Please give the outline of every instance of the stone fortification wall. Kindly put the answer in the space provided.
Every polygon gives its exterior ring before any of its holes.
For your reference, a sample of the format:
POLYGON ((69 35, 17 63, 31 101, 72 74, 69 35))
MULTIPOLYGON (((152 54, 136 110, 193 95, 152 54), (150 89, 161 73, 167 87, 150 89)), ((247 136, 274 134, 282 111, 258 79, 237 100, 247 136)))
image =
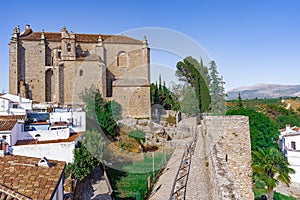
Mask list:
POLYGON ((211 190, 213 199, 220 199, 225 200, 234 199, 245 200, 254 199, 253 192, 251 160, 251 151, 250 134, 248 117, 240 116, 206 116, 203 121, 202 130, 205 140, 207 157, 207 165, 211 182, 211 190))

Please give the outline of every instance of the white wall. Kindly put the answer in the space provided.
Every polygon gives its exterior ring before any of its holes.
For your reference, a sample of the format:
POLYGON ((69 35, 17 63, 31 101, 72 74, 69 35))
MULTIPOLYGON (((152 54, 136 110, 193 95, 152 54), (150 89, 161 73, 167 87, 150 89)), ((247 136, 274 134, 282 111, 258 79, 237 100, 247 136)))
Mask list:
POLYGON ((26 110, 31 110, 32 108, 32 101, 28 99, 22 98, 21 98, 18 96, 9 94, 5 94, 0 97, 0 115, 24 115, 26 114, 26 110), (18 103, 18 108, 13 108, 13 104, 12 102, 18 103))
POLYGON ((18 139, 19 135, 20 132, 21 134, 23 124, 17 122, 13 128, 11 132, 11 144, 12 146, 15 145, 18 139))
POLYGON ((50 200, 63 200, 63 192, 64 194, 63 189, 63 178, 61 178, 58 186, 55 192, 55 194, 54 194, 52 199, 50 200))
POLYGON ((52 112, 54 113, 50 113, 50 122, 52 123, 62 121, 68 122, 68 123, 72 122, 71 120, 73 119, 73 123, 72 132, 84 132, 86 129, 86 113, 84 112, 52 112))
POLYGON ((291 178, 292 183, 293 182, 300 183, 300 152, 294 151, 287 151, 287 154, 286 155, 291 168, 292 168, 297 172, 294 174, 290 174, 291 178))
POLYGON ((52 130, 39 130, 35 131, 19 132, 17 137, 18 139, 16 140, 25 140, 36 139, 35 135, 36 136, 38 134, 41 136, 37 138, 39 142, 40 141, 54 140, 61 139, 65 139, 69 138, 70 133, 70 129, 68 128, 64 128, 66 129, 52 130))
POLYGON ((0 115, 8 115, 9 113, 9 100, 1 98, 0 99, 0 115))
MULTIPOLYGON (((285 148, 286 146, 289 150, 290 149, 292 148, 291 143, 293 140, 296 144, 296 150, 300 150, 300 135, 295 135, 293 136, 286 136, 284 137, 285 141, 285 148)), ((299 153, 300 155, 300 152, 299 153)))
POLYGON ((294 174, 290 174, 291 178, 291 181, 296 183, 300 183, 300 135, 295 135, 291 136, 285 136, 284 139, 284 145, 286 150, 286 148, 289 150, 287 150, 285 155, 287 158, 291 168, 292 168, 297 172, 294 174), (292 141, 295 142, 296 146, 296 150, 293 150, 291 144, 292 141))
POLYGON ((15 155, 19 155, 33 157, 41 158, 44 157, 51 160, 65 161, 65 162, 69 163, 73 162, 73 151, 75 147, 75 141, 71 142, 57 143, 42 144, 30 145, 23 145, 13 146, 13 154, 15 155))

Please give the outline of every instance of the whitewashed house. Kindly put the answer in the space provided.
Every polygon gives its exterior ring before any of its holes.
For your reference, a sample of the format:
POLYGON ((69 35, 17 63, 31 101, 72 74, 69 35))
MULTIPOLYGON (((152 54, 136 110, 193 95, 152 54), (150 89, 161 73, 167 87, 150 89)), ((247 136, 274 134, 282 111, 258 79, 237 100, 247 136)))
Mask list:
POLYGON ((80 137, 80 132, 85 132, 85 112, 75 112, 71 115, 68 115, 63 112, 59 118, 59 112, 56 116, 60 119, 64 119, 66 117, 72 116, 84 120, 76 126, 69 122, 61 121, 57 121, 54 119, 50 120, 50 113, 34 113, 30 112, 25 115, 27 116, 22 116, 21 120, 16 117, 18 116, 0 116, 0 139, 3 139, 8 144, 11 154, 16 155, 35 157, 39 158, 44 156, 50 159, 53 159, 70 163, 73 162, 74 156, 73 152, 80 137))
POLYGON ((291 178, 291 181, 295 183, 300 184, 300 127, 296 126, 292 127, 288 124, 287 124, 285 129, 281 129, 280 132, 280 137, 279 146, 281 150, 284 154, 290 164, 290 166, 297 172, 294 174, 290 174, 291 178))
POLYGON ((25 115, 27 110, 31 110, 32 108, 32 100, 20 97, 21 96, 18 96, 10 94, 5 94, 0 96, 0 115, 25 115))

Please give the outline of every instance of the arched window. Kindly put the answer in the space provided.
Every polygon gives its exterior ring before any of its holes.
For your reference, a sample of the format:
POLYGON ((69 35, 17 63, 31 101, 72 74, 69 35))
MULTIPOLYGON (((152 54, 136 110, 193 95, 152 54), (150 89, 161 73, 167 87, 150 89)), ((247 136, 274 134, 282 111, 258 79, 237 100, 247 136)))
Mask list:
POLYGON ((70 52, 71 50, 71 44, 69 42, 67 45, 67 51, 70 52))
POLYGON ((122 52, 124 51, 120 52, 119 53, 117 57, 117 66, 120 66, 127 67, 127 63, 128 65, 127 60, 127 56, 126 52, 122 52))
POLYGON ((79 76, 82 76, 83 74, 83 70, 81 70, 83 69, 79 70, 79 76))

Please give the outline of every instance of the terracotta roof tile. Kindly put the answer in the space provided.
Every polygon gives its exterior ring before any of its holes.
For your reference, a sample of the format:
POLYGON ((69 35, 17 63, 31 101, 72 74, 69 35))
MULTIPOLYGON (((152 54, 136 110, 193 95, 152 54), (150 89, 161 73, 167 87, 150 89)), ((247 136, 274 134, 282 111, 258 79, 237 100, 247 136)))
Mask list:
POLYGON ((0 116, 0 131, 11 131, 15 124, 16 124, 17 120, 22 119, 24 119, 25 116, 23 115, 17 115, 15 116, 0 116))
POLYGON ((49 199, 54 191, 63 173, 65 166, 65 162, 50 160, 48 160, 50 167, 45 167, 37 166, 37 162, 41 159, 22 156, 13 155, 11 156, 6 156, 0 157, 0 193, 5 190, 1 190, 1 186, 8 189, 14 193, 17 198, 15 199, 49 199), (51 187, 46 187, 48 185, 51 187))
MULTIPOLYGON (((98 41, 99 35, 101 35, 101 37, 104 42, 111 43, 120 43, 139 44, 143 44, 143 42, 139 40, 125 36, 119 35, 115 35, 95 34, 79 34, 73 33, 75 34, 76 42, 89 43, 98 43, 98 41)), ((22 40, 35 41, 39 41, 41 38, 42 32, 33 32, 28 35, 22 36, 19 38, 22 40)), ((60 42, 61 40, 61 33, 48 32, 44 32, 46 40, 56 42, 60 42)))
POLYGON ((45 144, 56 143, 71 142, 75 141, 80 135, 80 133, 70 133, 70 137, 66 139, 49 140, 45 141, 37 141, 36 139, 28 140, 18 140, 15 145, 17 146, 20 145, 24 145, 41 144, 45 144))

